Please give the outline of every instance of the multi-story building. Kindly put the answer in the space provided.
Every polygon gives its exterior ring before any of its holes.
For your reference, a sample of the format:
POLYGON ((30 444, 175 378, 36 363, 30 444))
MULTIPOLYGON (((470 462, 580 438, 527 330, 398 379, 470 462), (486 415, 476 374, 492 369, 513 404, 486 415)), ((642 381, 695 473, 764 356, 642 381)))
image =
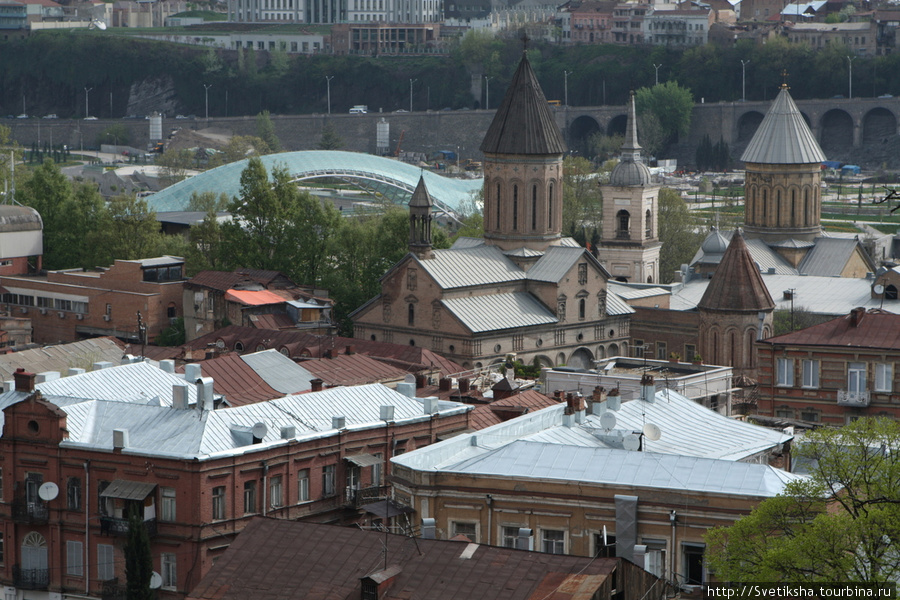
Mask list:
POLYGON ((845 46, 854 54, 862 56, 876 56, 878 45, 878 24, 872 20, 864 22, 830 23, 789 23, 784 25, 783 32, 790 42, 807 44, 814 50, 823 48, 830 44, 845 46))
POLYGON ((421 23, 436 23, 441 21, 442 15, 441 3, 437 0, 229 0, 227 9, 229 22, 288 22, 314 24, 332 24, 354 22, 421 23))
POLYGON ((112 336, 125 340, 142 342, 142 329, 145 336, 143 341, 151 341, 172 323, 181 313, 184 260, 180 257, 165 256, 138 260, 116 260, 113 266, 99 271, 70 270, 50 271, 41 276, 0 276, 0 284, 4 288, 3 301, 15 311, 32 319, 34 341, 40 343, 57 343, 99 336, 112 336))
POLYGON ((380 385, 340 388, 230 408, 218 408, 211 392, 214 382, 204 377, 195 386, 142 362, 40 383, 44 392, 34 389, 35 374, 16 372, 16 389, 0 396, 3 418, 0 463, 3 485, 0 494, 0 582, 7 597, 41 600, 82 598, 124 599, 124 543, 130 517, 137 516, 149 533, 154 570, 161 575, 160 598, 179 598, 195 586, 253 516, 349 524, 365 518, 369 502, 383 508, 388 496, 386 458, 433 443, 441 436, 468 428, 471 406, 432 399, 416 399, 407 383, 408 396, 380 385), (147 368, 171 379, 167 393, 148 391, 147 368), (88 377, 98 390, 114 390, 119 395, 107 400, 93 399, 77 380, 88 377), (71 390, 63 397, 51 392, 63 387, 71 390))
POLYGON ((617 5, 614 10, 612 25, 612 42, 618 44, 632 45, 643 43, 643 20, 651 5, 637 2, 628 2, 617 5))
POLYGON ((758 410, 760 414, 786 419, 797 419, 811 423, 844 424, 862 416, 884 416, 899 419, 897 366, 900 361, 900 316, 880 309, 856 308, 847 315, 801 330, 763 340, 758 343, 760 362, 758 410))
POLYGON ((714 17, 713 10, 703 9, 685 10, 681 9, 673 10, 649 10, 644 18, 643 25, 644 41, 649 44, 670 47, 687 47, 705 45, 708 40, 709 29, 714 17))
POLYGON ((404 24, 377 22, 349 23, 336 24, 332 29, 332 49, 337 54, 362 54, 371 55, 421 53, 432 53, 446 51, 445 45, 441 39, 441 23, 404 24))
POLYGON ((570 16, 569 21, 570 35, 566 38, 567 43, 584 44, 603 44, 612 42, 612 20, 616 2, 612 0, 591 0, 580 4, 569 9, 570 16))

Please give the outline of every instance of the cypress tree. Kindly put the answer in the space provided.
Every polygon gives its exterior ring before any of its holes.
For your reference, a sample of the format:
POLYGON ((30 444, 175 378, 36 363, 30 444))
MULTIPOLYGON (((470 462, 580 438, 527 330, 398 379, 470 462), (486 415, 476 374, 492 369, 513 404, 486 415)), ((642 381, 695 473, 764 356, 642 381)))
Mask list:
POLYGON ((150 588, 150 583, 153 572, 151 550, 148 532, 142 518, 136 514, 132 514, 129 519, 129 524, 126 544, 124 548, 125 559, 126 589, 126 600, 153 600, 153 592, 150 588))

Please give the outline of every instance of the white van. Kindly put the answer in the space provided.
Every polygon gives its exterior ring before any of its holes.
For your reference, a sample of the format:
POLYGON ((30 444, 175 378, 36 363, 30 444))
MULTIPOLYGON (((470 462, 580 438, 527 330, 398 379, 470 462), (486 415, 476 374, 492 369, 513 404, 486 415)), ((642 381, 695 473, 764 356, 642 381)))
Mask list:
POLYGON ((366 105, 357 105, 352 107, 349 111, 350 114, 365 114, 368 112, 367 107, 366 105))

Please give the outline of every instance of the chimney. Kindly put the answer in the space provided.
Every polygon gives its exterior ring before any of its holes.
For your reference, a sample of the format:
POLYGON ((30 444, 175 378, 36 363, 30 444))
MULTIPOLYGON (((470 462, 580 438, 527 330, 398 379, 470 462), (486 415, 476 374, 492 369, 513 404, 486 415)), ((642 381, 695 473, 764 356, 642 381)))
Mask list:
POLYGON ((439 382, 439 391, 450 391, 452 384, 452 380, 449 378, 441 378, 439 382))
POLYGON ((416 398, 416 384, 409 382, 399 382, 396 387, 396 391, 400 393, 409 398, 416 398))
POLYGON ((311 387, 311 391, 315 392, 322 391, 323 387, 323 380, 318 378, 310 380, 311 387))
POLYGON ((393 583, 397 575, 403 571, 399 565, 394 565, 384 569, 380 570, 361 578, 361 598, 366 599, 372 598, 377 599, 384 598, 390 585, 393 583))
POLYGON ((354 345, 348 345, 345 349, 345 354, 348 355, 353 355, 356 353, 354 345))
POLYGON ((637 544, 634 546, 634 550, 632 562, 639 567, 646 570, 645 559, 647 546, 642 544, 637 544))
POLYGON ((93 363, 92 368, 93 371, 96 371, 112 367, 114 363, 107 361, 101 361, 93 363))
POLYGON ((56 371, 47 371, 36 374, 35 383, 40 383, 57 380, 60 378, 60 373, 56 371))
POLYGON ((334 358, 333 357, 333 350, 331 349, 327 349, 324 353, 323 358, 330 359, 334 358))
POLYGON ((518 550, 528 550, 530 551, 534 549, 533 544, 534 544, 533 533, 531 529, 527 528, 519 528, 515 546, 518 550))
POLYGON ((129 434, 127 429, 113 429, 113 450, 121 450, 129 446, 129 434))
POLYGON ((620 392, 618 387, 617 387, 608 393, 606 404, 606 408, 612 411, 616 411, 620 409, 621 403, 621 399, 620 392))
POLYGON ((572 406, 573 407, 575 419, 576 423, 583 423, 585 418, 586 408, 586 403, 584 398, 580 393, 575 395, 572 406))
POLYGON ((425 374, 416 374, 415 379, 415 385, 416 389, 421 389, 425 387, 427 382, 427 378, 425 374))
POLYGON ((435 539, 436 531, 436 522, 434 518, 423 518, 422 520, 421 535, 422 539, 435 539))
POLYGON ((850 323, 852 327, 858 327, 861 321, 866 313, 866 309, 863 307, 857 307, 852 310, 850 314, 850 323))
POLYGON ((656 390, 653 377, 646 372, 641 379, 641 399, 646 402, 650 403, 654 402, 656 390))
POLYGON ((424 414, 434 414, 438 412, 438 397, 428 397, 423 399, 424 409, 424 414))
POLYGON ((195 382, 202 377, 202 369, 200 364, 196 363, 185 364, 185 372, 184 376, 186 381, 190 383, 194 383, 195 382))
POLYGON ((15 387, 16 391, 29 392, 34 391, 35 380, 36 376, 34 373, 26 372, 24 368, 17 368, 14 374, 15 387))
POLYGON ((287 440, 292 439, 296 436, 296 426, 282 426, 280 434, 281 439, 287 440))
POLYGON ((183 383, 173 383, 173 409, 186 410, 189 404, 188 400, 189 396, 188 391, 188 385, 183 383))
POLYGON ((346 426, 346 420, 345 416, 332 416, 332 428, 338 430, 344 429, 346 426))
POLYGON ((566 404, 566 408, 564 412, 565 415, 570 415, 574 414, 575 409, 574 408, 574 394, 570 392, 565 395, 566 404))
POLYGON ((210 377, 201 377, 196 381, 197 399, 197 408, 201 410, 205 410, 209 411, 214 410, 214 380, 210 377))
POLYGON ((469 389, 469 382, 468 378, 460 378, 458 381, 458 386, 460 394, 468 393, 469 389))
POLYGON ((394 421, 394 405, 381 405, 380 408, 380 420, 385 421, 394 421))
POLYGON ((85 369, 81 368, 69 368, 67 371, 66 376, 70 376, 83 374, 85 373, 85 369))
POLYGON ((159 368, 163 371, 167 373, 174 374, 175 372, 175 361, 171 359, 165 359, 159 361, 159 368))

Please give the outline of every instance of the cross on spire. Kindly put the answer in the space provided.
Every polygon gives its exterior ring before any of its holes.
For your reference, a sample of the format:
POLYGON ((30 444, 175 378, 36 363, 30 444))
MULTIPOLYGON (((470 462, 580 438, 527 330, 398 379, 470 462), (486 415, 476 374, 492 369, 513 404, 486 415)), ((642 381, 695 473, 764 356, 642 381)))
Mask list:
POLYGON ((524 33, 522 38, 523 48, 523 53, 527 52, 527 45, 530 40, 530 39, 527 35, 527 33, 524 33))
POLYGON ((787 86, 787 81, 788 73, 786 69, 783 69, 781 74, 783 79, 783 82, 781 86, 782 89, 790 89, 788 85, 787 86))

